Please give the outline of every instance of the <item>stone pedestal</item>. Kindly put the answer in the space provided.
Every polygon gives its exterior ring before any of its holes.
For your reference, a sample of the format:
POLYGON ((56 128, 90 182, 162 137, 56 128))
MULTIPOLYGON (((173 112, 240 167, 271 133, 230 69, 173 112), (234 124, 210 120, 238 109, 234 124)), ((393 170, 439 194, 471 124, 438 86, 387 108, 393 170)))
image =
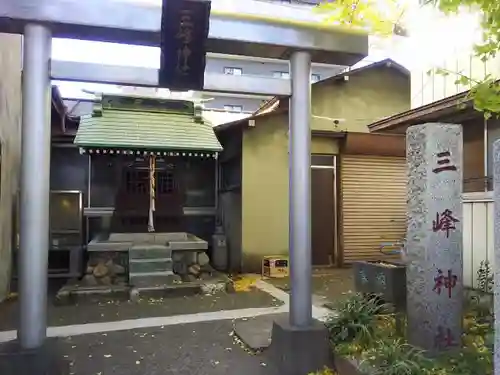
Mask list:
POLYGON ((408 338, 410 343, 432 352, 451 349, 460 345, 462 330, 463 281, 462 236, 462 130, 460 125, 446 124, 425 124, 411 127, 407 130, 408 201, 407 208, 407 290, 408 338))
POLYGON ((70 372, 69 360, 65 360, 57 340, 53 339, 47 339, 42 347, 35 349, 22 349, 17 341, 8 342, 0 345, 0 374, 5 375, 68 375, 70 372))
POLYGON ((318 321, 314 320, 311 326, 306 328, 298 328, 290 326, 288 315, 273 322, 271 344, 269 348, 270 357, 280 374, 293 375, 306 375, 321 370, 326 366, 331 368, 333 363, 332 352, 330 345, 328 331, 324 324, 318 321))

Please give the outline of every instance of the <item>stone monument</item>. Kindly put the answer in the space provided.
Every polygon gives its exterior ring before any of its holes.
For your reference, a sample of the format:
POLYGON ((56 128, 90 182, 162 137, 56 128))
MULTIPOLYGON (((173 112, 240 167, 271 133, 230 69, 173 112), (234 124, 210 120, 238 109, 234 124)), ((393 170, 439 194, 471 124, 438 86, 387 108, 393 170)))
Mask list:
POLYGON ((463 146, 461 125, 432 123, 421 125, 411 126, 406 133, 408 190, 407 213, 407 295, 408 337, 409 343, 432 352, 452 349, 460 346, 462 330, 463 275, 462 232, 462 150, 463 146))
POLYGON ((500 265, 500 140, 494 141, 493 150, 494 182, 494 264, 496 265, 494 273, 494 314, 495 318, 494 323, 494 330, 495 334, 494 341, 494 375, 500 375, 500 268, 498 265, 500 265))

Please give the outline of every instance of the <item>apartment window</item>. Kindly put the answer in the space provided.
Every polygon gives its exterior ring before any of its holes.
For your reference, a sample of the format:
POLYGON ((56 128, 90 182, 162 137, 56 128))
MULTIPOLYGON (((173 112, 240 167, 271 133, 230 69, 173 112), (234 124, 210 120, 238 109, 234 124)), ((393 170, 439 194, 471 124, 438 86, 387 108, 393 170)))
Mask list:
POLYGON ((225 111, 236 112, 241 112, 243 111, 243 107, 240 105, 224 105, 224 109, 225 111))
MULTIPOLYGON (((290 77, 290 73, 288 72, 280 71, 276 71, 274 72, 273 73, 273 77, 276 78, 289 79, 290 77)), ((311 80, 314 84, 314 82, 318 82, 321 78, 319 74, 311 74, 311 80)))
POLYGON ((242 75, 242 68, 234 67, 224 67, 224 74, 229 75, 238 75, 238 76, 242 75))
POLYGON ((276 78, 289 79, 290 77, 290 76, 289 72, 281 71, 276 71, 274 72, 273 73, 273 77, 276 78))

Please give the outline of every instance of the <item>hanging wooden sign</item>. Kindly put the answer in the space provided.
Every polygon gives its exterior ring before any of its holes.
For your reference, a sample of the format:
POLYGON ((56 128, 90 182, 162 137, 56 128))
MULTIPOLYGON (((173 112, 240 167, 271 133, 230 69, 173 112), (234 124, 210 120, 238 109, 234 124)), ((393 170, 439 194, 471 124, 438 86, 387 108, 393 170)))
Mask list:
POLYGON ((159 86, 173 90, 204 90, 204 77, 206 61, 206 45, 208 37, 211 6, 211 2, 206 0, 163 0, 161 30, 161 61, 159 73, 159 86))

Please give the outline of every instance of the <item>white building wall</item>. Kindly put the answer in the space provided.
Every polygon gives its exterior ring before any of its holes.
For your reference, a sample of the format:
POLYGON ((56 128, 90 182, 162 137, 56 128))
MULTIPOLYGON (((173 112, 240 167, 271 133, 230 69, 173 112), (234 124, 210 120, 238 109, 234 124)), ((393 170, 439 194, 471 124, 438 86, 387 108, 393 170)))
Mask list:
POLYGON ((485 63, 473 57, 473 44, 480 41, 481 33, 478 15, 463 11, 458 15, 446 16, 431 7, 415 7, 409 20, 410 39, 409 41, 410 49, 406 51, 409 59, 409 68, 411 72, 412 108, 422 106, 468 90, 469 86, 454 84, 458 77, 457 73, 479 80, 483 79, 485 75, 489 73, 498 75, 500 71, 499 59, 485 63), (433 72, 437 68, 447 69, 450 73, 447 77, 433 72))
POLYGON ((477 272, 482 262, 488 261, 493 269, 494 265, 494 228, 493 224, 494 212, 493 196, 490 191, 489 193, 472 193, 464 194, 463 213, 463 262, 464 266, 463 273, 463 277, 464 285, 472 288, 477 287, 477 272))

